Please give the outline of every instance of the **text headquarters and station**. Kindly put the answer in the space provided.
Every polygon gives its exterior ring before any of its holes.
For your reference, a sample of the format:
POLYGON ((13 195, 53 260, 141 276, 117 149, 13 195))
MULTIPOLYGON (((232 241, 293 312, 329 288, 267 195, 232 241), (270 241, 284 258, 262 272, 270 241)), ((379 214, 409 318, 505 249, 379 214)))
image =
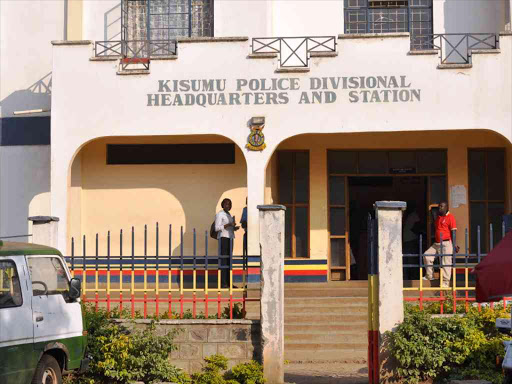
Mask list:
POLYGON ((157 86, 157 93, 147 93, 147 106, 153 107, 172 106, 176 107, 191 106, 207 107, 214 106, 261 105, 306 104, 327 104, 334 103, 342 97, 348 97, 349 103, 408 103, 421 101, 421 90, 412 87, 406 76, 355 76, 351 77, 313 77, 305 79, 297 78, 241 79, 230 80, 222 79, 164 80, 159 80, 157 86))

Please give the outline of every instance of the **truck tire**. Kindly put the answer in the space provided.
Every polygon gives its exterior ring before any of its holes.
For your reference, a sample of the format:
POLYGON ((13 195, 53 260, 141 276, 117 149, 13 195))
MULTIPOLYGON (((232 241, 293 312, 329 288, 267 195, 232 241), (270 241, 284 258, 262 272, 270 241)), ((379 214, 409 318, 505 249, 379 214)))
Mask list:
POLYGON ((54 357, 50 355, 47 354, 43 355, 38 364, 31 384, 62 384, 62 376, 61 369, 58 363, 54 357))
POLYGON ((504 384, 512 384, 512 372, 505 372, 505 379, 504 384))

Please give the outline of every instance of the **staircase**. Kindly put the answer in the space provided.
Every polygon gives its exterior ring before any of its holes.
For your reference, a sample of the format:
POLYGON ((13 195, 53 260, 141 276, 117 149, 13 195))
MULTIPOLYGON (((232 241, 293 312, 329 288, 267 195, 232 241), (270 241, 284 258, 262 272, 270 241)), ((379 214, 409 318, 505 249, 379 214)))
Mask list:
POLYGON ((362 364, 366 362, 368 345, 367 341, 368 323, 368 296, 367 281, 353 281, 347 282, 313 283, 298 283, 285 285, 285 359, 292 363, 299 362, 314 362, 323 363, 338 362, 362 364))

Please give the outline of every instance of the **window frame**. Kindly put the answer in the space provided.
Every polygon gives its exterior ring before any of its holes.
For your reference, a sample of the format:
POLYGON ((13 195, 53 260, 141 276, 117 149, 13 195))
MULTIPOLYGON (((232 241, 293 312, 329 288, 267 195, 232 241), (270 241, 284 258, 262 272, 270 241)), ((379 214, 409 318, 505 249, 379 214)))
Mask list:
MULTIPOLYGON (((291 250, 289 258, 285 254, 285 259, 292 259, 305 260, 310 259, 311 247, 310 239, 311 231, 311 169, 311 158, 309 150, 277 150, 277 195, 279 198, 280 192, 280 183, 281 177, 279 170, 280 169, 279 160, 280 153, 307 153, 308 157, 309 170, 307 192, 307 203, 295 203, 296 193, 295 189, 296 181, 296 176, 295 171, 296 163, 295 156, 293 157, 292 170, 292 203, 285 203, 279 202, 279 204, 285 206, 287 210, 291 210, 291 223, 292 227, 291 240, 291 250), (307 257, 302 256, 298 257, 296 253, 295 218, 295 208, 307 208, 308 219, 307 222, 307 240, 308 244, 307 249, 307 257)), ((286 234, 285 236, 285 242, 286 240, 286 234)))
MULTIPOLYGON (((4 309, 17 308, 22 307, 24 302, 23 292, 21 283, 20 279, 20 275, 15 261, 11 259, 0 259, 0 263, 8 263, 12 264, 17 276, 18 276, 18 286, 21 299, 21 303, 18 305, 6 306, 2 306, 0 303, 0 310, 4 309)), ((2 269, 0 269, 1 273, 2 269)), ((11 277, 11 281, 12 283, 12 279, 11 277)))
MULTIPOLYGON (((496 147, 492 148, 467 148, 467 154, 468 196, 468 216, 469 220, 468 245, 470 252, 476 254, 478 253, 478 249, 473 249, 472 236, 473 228, 471 214, 471 207, 472 203, 479 203, 484 204, 485 210, 485 229, 480 228, 480 239, 482 242, 482 234, 483 232, 484 247, 481 242, 480 253, 483 254, 487 253, 490 249, 490 235, 489 204, 503 204, 503 211, 505 215, 508 207, 507 196, 507 152, 505 147, 496 147), (491 152, 499 152, 503 153, 504 161, 504 187, 503 200, 499 200, 489 199, 489 188, 488 181, 489 175, 488 168, 489 170, 488 153, 491 152), (470 159, 470 154, 473 152, 481 152, 485 154, 485 182, 484 180, 485 195, 485 199, 472 199, 471 192, 471 182, 470 159)), ((501 232, 501 227, 499 228, 493 228, 493 233, 497 230, 501 232)))
MULTIPOLYGON (((432 49, 432 43, 430 38, 425 41, 416 42, 416 30, 422 31, 426 29, 426 33, 420 33, 419 36, 433 36, 434 28, 433 0, 408 0, 406 6, 400 6, 396 5, 372 7, 370 3, 373 0, 355 0, 358 5, 350 5, 351 0, 344 0, 344 34, 351 34, 386 33, 384 32, 376 32, 377 23, 371 21, 371 15, 377 11, 400 9, 406 10, 406 15, 407 19, 406 24, 406 32, 409 32, 411 36, 411 46, 417 49, 432 49), (430 20, 425 21, 421 20, 414 20, 417 15, 417 11, 426 10, 430 20), (351 15, 356 15, 358 20, 350 22, 351 15), (355 31, 348 27, 355 22, 354 27, 355 31), (418 2, 424 1, 428 3, 419 5, 418 2), (428 28, 423 28, 424 23, 428 23, 428 28), (358 19, 364 15, 364 21, 358 19), (364 23, 364 32, 362 29, 364 23)), ((378 0, 382 2, 397 3, 397 0, 378 0)), ((393 21, 387 25, 404 23, 401 21, 393 21)), ((388 33, 396 33, 401 32, 396 27, 397 31, 388 31, 388 33)))
POLYGON ((70 285, 70 276, 68 272, 66 263, 59 257, 54 255, 27 255, 27 265, 28 273, 30 280, 30 289, 33 297, 48 296, 53 296, 62 295, 66 302, 70 302, 69 297, 64 293, 69 293, 70 285), (52 293, 46 292, 46 294, 34 294, 32 273, 31 268, 30 262, 31 258, 36 260, 41 259, 56 259, 61 265, 65 274, 67 283, 67 290, 65 291, 52 293))
MULTIPOLYGON (((427 199, 429 206, 432 205, 431 188, 431 178, 436 177, 445 177, 445 194, 448 198, 449 187, 448 148, 388 148, 382 149, 360 148, 332 148, 330 147, 326 149, 327 195, 327 205, 328 215, 327 219, 328 231, 328 262, 329 280, 331 280, 331 272, 334 270, 345 270, 345 281, 351 280, 350 271, 350 208, 349 177, 427 177, 427 199), (330 216, 330 212, 331 208, 339 207, 335 204, 331 204, 330 195, 330 177, 345 177, 345 206, 346 213, 345 225, 346 235, 331 235, 330 216), (385 152, 387 161, 386 168, 387 172, 380 174, 370 174, 360 173, 360 161, 361 153, 368 152, 385 152), (418 172, 418 152, 437 152, 444 156, 445 162, 445 171, 441 173, 418 172), (415 156, 416 168, 414 173, 390 173, 390 152, 414 152, 415 156), (329 153, 334 152, 354 152, 356 155, 355 173, 346 172, 344 173, 331 172, 329 160, 329 153), (331 239, 345 238, 346 267, 331 267, 331 239)), ((432 219, 430 214, 427 214, 427 241, 429 246, 432 242, 432 219)))

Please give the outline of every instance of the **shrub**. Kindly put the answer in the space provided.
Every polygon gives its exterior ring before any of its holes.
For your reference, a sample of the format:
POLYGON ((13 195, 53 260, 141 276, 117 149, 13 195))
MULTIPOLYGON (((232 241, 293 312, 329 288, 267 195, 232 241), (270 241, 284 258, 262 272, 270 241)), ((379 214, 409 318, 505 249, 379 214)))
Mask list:
POLYGON ((429 313, 420 311, 415 307, 407 306, 404 322, 398 326, 396 332, 386 334, 386 341, 390 348, 391 355, 395 358, 397 365, 395 375, 407 383, 417 383, 423 380, 464 379, 486 379, 498 384, 502 382, 502 376, 496 364, 496 358, 504 356, 504 348, 502 344, 504 336, 498 333, 494 325, 496 317, 507 317, 504 307, 484 308, 481 313, 472 308, 465 317, 457 316, 442 318, 432 318, 429 313))
POLYGON ((240 364, 232 368, 231 372, 227 373, 226 377, 235 381, 240 384, 262 384, 265 382, 263 376, 263 372, 261 364, 255 361, 250 361, 252 362, 240 364))
MULTIPOLYGON (((148 384, 160 381, 168 381, 180 384, 264 384, 262 366, 256 362, 240 364, 227 371, 228 359, 220 355, 215 355, 205 359, 205 365, 200 373, 195 374, 191 377, 172 365, 168 358, 174 347, 173 340, 177 331, 171 332, 163 336, 156 336, 154 322, 144 329, 131 332, 123 326, 111 322, 112 318, 126 317, 132 315, 128 312, 115 310, 108 312, 102 309, 95 310, 91 305, 83 305, 84 326, 88 332, 88 354, 91 360, 89 369, 86 373, 66 378, 65 382, 71 384, 122 384, 133 381, 142 381, 148 384)), ((242 306, 238 303, 233 306, 233 316, 243 316, 242 306)), ((229 308, 223 312, 229 317, 229 308)))
POLYGON ((94 311, 91 307, 84 307, 84 323, 88 332, 88 353, 91 360, 89 369, 86 373, 73 377, 73 383, 88 384, 100 383, 113 384, 119 384, 131 381, 143 381, 148 384, 157 381, 171 381, 179 383, 190 383, 189 378, 169 362, 168 355, 174 349, 173 340, 175 333, 169 333, 164 336, 157 336, 154 332, 154 324, 140 332, 140 330, 130 333, 124 326, 113 324, 109 321, 109 313, 103 310, 94 311))
POLYGON ((236 365, 230 371, 226 371, 227 367, 228 359, 221 355, 214 355, 204 359, 206 363, 201 372, 192 375, 192 384, 264 384, 263 371, 261 364, 253 361, 236 365))

